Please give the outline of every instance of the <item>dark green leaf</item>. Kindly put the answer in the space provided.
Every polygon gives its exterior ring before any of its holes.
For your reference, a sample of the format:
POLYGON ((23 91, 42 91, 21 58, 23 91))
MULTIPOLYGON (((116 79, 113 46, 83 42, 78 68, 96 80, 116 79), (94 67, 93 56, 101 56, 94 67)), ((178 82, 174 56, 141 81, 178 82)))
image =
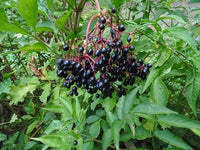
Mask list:
POLYGON ((71 15, 72 11, 69 11, 60 18, 56 20, 56 24, 58 28, 58 29, 63 30, 64 30, 65 25, 67 18, 71 15))
POLYGON ((86 123, 90 124, 95 122, 99 120, 101 117, 100 117, 96 115, 92 115, 90 116, 86 119, 86 123))
POLYGON ((136 128, 135 133, 135 138, 138 140, 143 140, 147 138, 151 138, 152 136, 150 131, 146 130, 143 126, 140 126, 136 128))
POLYGON ((177 147, 180 148, 190 150, 190 149, 192 150, 192 148, 180 138, 174 135, 174 134, 167 130, 162 130, 164 131, 160 130, 156 130, 153 132, 154 136, 155 136, 161 140, 167 143, 177 147))
POLYGON ((26 134, 30 134, 34 129, 39 122, 40 121, 36 120, 35 121, 31 123, 28 127, 27 132, 26 130, 26 134))
POLYGON ((11 78, 7 78, 3 80, 4 81, 0 83, 0 94, 3 93, 9 93, 10 91, 10 87, 12 83, 10 79, 11 78))
POLYGON ((83 144, 83 150, 93 150, 94 142, 92 141, 88 142, 87 142, 83 144))
POLYGON ((37 0, 18 0, 17 3, 17 8, 20 14, 24 19, 29 26, 30 26, 35 30, 36 25, 37 21, 37 13, 38 9, 37 0))
POLYGON ((167 115, 162 115, 158 116, 158 122, 162 124, 164 123, 164 124, 177 127, 184 128, 195 128, 200 129, 200 123, 197 121, 187 118, 184 116, 177 114, 171 114, 167 115))
POLYGON ((111 144, 112 138, 111 129, 109 129, 105 131, 102 138, 102 148, 103 150, 107 150, 107 149, 111 144))
POLYGON ((156 64, 155 65, 156 67, 160 67, 169 59, 171 55, 171 51, 170 50, 166 48, 162 48, 162 51, 160 56, 156 64))
POLYGON ((45 134, 49 134, 56 130, 60 130, 62 128, 63 124, 64 123, 59 120, 53 120, 47 128, 46 127, 45 134))
POLYGON ((200 93, 200 77, 199 73, 194 71, 195 70, 191 70, 187 75, 186 80, 186 91, 185 89, 186 96, 188 100, 189 106, 192 108, 193 112, 196 112, 196 102, 198 97, 200 93))
POLYGON ((163 106, 161 106, 154 104, 146 103, 148 104, 141 104, 135 107, 132 112, 137 113, 152 114, 166 114, 177 113, 163 106))
POLYGON ((73 108, 70 100, 69 99, 65 99, 61 97, 60 96, 60 100, 64 107, 66 111, 67 112, 69 112, 72 116, 73 112, 73 108))
POLYGON ((7 136, 4 134, 0 133, 0 141, 3 141, 7 139, 7 136))
POLYGON ((158 77, 157 79, 156 77, 156 81, 155 79, 152 85, 152 98, 154 102, 155 103, 162 106, 166 106, 166 103, 167 105, 169 95, 168 94, 168 90, 166 86, 162 80, 160 80, 162 79, 158 77))

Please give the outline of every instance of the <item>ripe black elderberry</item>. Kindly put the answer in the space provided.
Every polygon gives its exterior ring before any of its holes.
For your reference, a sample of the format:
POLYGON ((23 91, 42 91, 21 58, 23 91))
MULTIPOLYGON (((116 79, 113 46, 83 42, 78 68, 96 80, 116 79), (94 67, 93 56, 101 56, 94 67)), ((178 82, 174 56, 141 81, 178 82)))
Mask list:
POLYGON ((77 139, 76 141, 75 139, 73 142, 74 145, 77 145, 78 143, 77 139))
MULTIPOLYGON (((98 18, 99 19, 90 37, 87 29, 86 36, 85 46, 79 46, 78 51, 80 54, 80 56, 70 56, 66 59, 58 59, 56 63, 57 63, 57 76, 65 79, 63 86, 69 89, 69 95, 73 96, 78 96, 78 88, 80 87, 85 89, 88 93, 92 94, 96 94, 96 98, 101 98, 112 97, 114 91, 120 97, 126 95, 127 91, 126 87, 134 84, 136 77, 138 77, 145 80, 150 71, 152 64, 145 64, 143 60, 138 58, 138 56, 132 52, 135 48, 134 46, 129 44, 132 40, 130 35, 134 32, 128 32, 129 36, 127 37, 127 41, 122 41, 121 34, 127 34, 127 32, 122 32, 126 29, 124 25, 118 25, 119 20, 113 21, 112 19, 117 17, 111 17, 103 16, 98 18), (103 32, 107 32, 106 27, 111 31, 105 34, 103 32), (108 37, 103 37, 107 35, 109 33, 108 37), (106 23, 106 20, 110 20, 106 23)), ((112 13, 116 13, 116 9, 112 8, 112 13)), ((77 143, 76 139, 74 142, 77 143)))
POLYGON ((69 46, 68 45, 64 45, 63 48, 64 52, 65 51, 69 50, 69 46))
POLYGON ((116 8, 112 8, 111 12, 112 10, 112 13, 116 13, 116 8))

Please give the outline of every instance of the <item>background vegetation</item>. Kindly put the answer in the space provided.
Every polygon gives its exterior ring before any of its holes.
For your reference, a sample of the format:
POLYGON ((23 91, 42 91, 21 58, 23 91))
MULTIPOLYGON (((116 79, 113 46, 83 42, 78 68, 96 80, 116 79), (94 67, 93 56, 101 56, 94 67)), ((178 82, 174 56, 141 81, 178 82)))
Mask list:
MULTIPOLYGON (((62 81, 56 76, 56 60, 64 55, 77 53, 72 50, 66 53, 62 49, 63 45, 68 44, 72 46, 78 46, 84 43, 86 29, 89 19, 97 13, 94 0, 1 0, 0 5, 0 146, 1 150, 12 149, 72 149, 85 150, 114 149, 200 149, 200 100, 200 29, 199 24, 200 8, 186 8, 182 1, 164 0, 153 1, 149 0, 100 0, 101 9, 107 8, 109 10, 115 6, 121 22, 126 25, 128 31, 138 29, 134 36, 135 53, 146 62, 154 64, 146 80, 136 80, 134 86, 129 86, 127 95, 119 98, 115 95, 111 98, 99 99, 85 92, 83 88, 79 88, 79 96, 70 97, 68 89, 62 87, 62 81), (73 141, 77 140, 77 146, 73 141)), ((198 0, 189 0, 190 4, 198 4, 198 0)))

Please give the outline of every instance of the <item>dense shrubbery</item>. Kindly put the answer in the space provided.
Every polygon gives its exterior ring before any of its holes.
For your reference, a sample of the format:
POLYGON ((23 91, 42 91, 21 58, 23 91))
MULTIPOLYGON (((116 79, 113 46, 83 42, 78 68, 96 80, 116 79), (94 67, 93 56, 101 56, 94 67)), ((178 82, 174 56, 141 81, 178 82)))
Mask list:
MULTIPOLYGON (((199 50, 200 44, 199 38, 200 29, 198 20, 200 16, 199 8, 186 9, 180 0, 179 6, 172 0, 165 1, 137 0, 99 0, 101 8, 92 1, 88 0, 10 0, 2 0, 0 7, 0 127, 0 146, 2 150, 11 149, 76 149, 80 150, 101 149, 200 149, 199 139, 200 133, 199 113, 200 83, 200 54, 199 50), (68 86, 69 71, 73 72, 73 80, 79 74, 78 70, 83 68, 91 71, 90 66, 96 74, 83 78, 83 74, 75 80, 79 81, 82 77, 88 88, 81 84, 68 86), (57 60, 71 60, 71 67, 63 69, 62 63, 57 60), (106 18, 111 16, 116 20, 111 24, 109 18, 105 20, 99 16, 106 18), (97 54, 97 45, 100 45, 102 55, 97 54), (107 63, 99 65, 99 59, 107 63), (122 41, 123 47, 117 47, 122 41), (58 77, 57 74, 65 78, 65 80, 58 77), (105 47, 108 53, 101 49, 105 47), (100 81, 105 85, 101 87, 100 81), (87 47, 80 48, 83 44, 87 47), (133 63, 137 66, 130 67, 133 63), (138 75, 142 78, 134 78, 138 75), (90 28, 86 29, 89 23, 90 28), (134 45, 134 49, 129 47, 134 45), (111 12, 115 14, 110 16, 111 12), (89 22, 94 15, 95 17, 89 22), (115 22, 116 26, 112 27, 115 22), (121 24, 125 26, 117 26, 121 24)), ((188 3, 197 3, 193 0, 188 3)))

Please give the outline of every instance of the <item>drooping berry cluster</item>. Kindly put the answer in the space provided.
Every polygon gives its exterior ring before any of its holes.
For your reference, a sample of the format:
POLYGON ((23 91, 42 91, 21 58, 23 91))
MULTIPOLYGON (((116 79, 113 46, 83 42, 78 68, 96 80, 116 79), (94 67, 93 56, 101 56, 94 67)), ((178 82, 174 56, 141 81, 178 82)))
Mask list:
MULTIPOLYGON (((77 48, 77 52, 81 54, 81 56, 71 56, 65 60, 61 58, 57 60, 57 67, 58 65, 57 75, 66 79, 62 85, 70 89, 69 95, 78 95, 77 87, 82 87, 86 89, 88 93, 94 94, 95 92, 98 99, 101 95, 101 98, 112 97, 112 93, 116 91, 119 97, 126 94, 126 86, 134 84, 136 75, 137 76, 145 80, 149 72, 149 68, 153 66, 150 64, 144 64, 143 60, 139 59, 137 55, 133 53, 135 47, 130 44, 132 40, 130 35, 134 32, 125 32, 126 26, 118 23, 118 19, 112 14, 117 10, 113 9, 111 14, 109 12, 109 17, 96 15, 89 22, 86 34, 86 42, 85 46, 81 46, 77 48), (99 18, 96 26, 90 36, 88 36, 91 23, 95 18, 99 18), (129 34, 125 45, 121 39, 121 34, 129 34), (106 32, 109 32, 109 36, 106 38, 104 37, 106 32), (113 22, 113 17, 115 18, 115 22, 113 22)), ((67 44, 62 48, 66 51, 70 48, 67 44)))

